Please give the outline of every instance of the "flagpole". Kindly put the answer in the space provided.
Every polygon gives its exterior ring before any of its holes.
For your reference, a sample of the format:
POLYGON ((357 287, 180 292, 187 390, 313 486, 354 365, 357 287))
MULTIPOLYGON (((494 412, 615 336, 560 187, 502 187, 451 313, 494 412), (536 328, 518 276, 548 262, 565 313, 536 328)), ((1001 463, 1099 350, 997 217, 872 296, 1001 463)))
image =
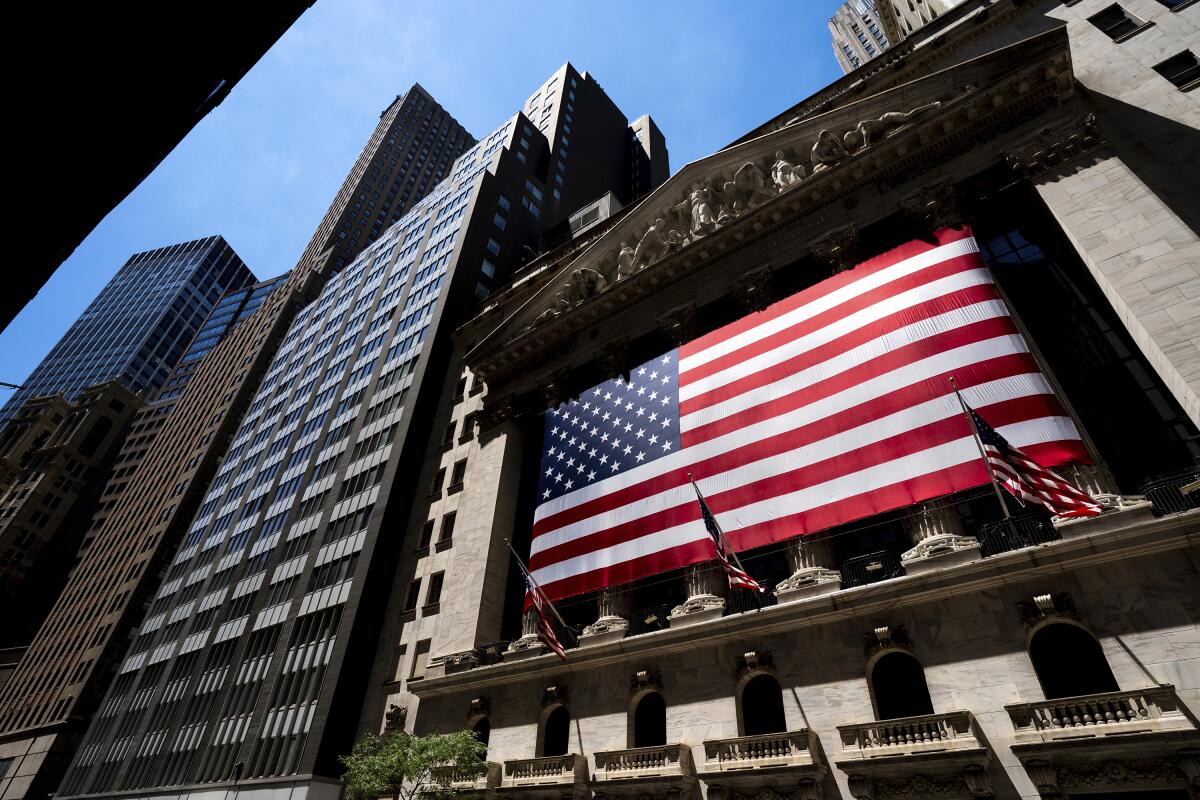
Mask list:
MULTIPOLYGON (((739 570, 748 575, 749 575, 733 547, 718 522, 716 526, 720 534, 721 540, 725 549, 732 557, 739 570)), ((698 497, 703 497, 690 471, 688 477, 698 497)), ((759 612, 762 610, 762 604, 759 596, 760 592, 753 592, 759 612)), ((715 523, 715 515, 713 518, 715 523)))
POLYGON ((507 538, 504 540, 510 551, 517 561, 522 570, 543 600, 550 608, 557 620, 566 628, 571 628, 564 621, 554 605, 549 599, 519 555, 507 538))
POLYGON ((988 474, 991 483, 1006 520, 1011 520, 1011 515, 1002 491, 986 453, 974 421, 965 402, 958 389, 956 380, 953 376, 949 376, 948 380, 966 418, 979 452, 988 474))

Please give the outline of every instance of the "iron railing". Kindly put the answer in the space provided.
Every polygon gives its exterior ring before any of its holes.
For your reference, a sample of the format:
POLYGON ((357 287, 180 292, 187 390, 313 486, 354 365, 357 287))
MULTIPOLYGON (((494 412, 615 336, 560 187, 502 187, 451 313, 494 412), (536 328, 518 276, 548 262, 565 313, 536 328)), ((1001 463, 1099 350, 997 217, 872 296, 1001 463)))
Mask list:
POLYGON ((767 585, 768 591, 762 593, 746 589, 731 589, 727 595, 724 616, 756 611, 778 604, 778 599, 767 585))
POLYGON ((1057 540, 1061 537, 1046 513, 1021 514, 981 526, 979 536, 981 557, 987 557, 1009 551, 1016 550, 1057 540))
POLYGON ((890 551, 881 551, 849 559, 841 565, 841 580, 842 588, 851 588, 903 576, 906 574, 899 555, 890 551))
POLYGON ((626 633, 627 637, 640 635, 666 629, 669 625, 668 616, 674 606, 667 604, 640 609, 629 615, 629 626, 626 633))
POLYGON ((1200 480, 1200 464, 1187 469, 1148 478, 1141 485, 1140 490, 1152 504, 1152 513, 1156 516, 1183 512, 1200 507, 1200 487, 1195 486, 1200 480))

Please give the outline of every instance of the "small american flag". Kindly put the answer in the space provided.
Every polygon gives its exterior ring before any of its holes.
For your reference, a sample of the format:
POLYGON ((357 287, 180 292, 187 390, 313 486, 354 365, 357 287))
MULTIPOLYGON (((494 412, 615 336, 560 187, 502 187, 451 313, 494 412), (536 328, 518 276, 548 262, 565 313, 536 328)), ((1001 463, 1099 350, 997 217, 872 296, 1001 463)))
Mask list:
POLYGON ((1029 502, 1043 505, 1054 515, 1062 517, 1085 517, 1101 514, 1101 508, 1093 499, 1073 484, 1045 468, 1009 442, 994 429, 973 409, 963 401, 970 414, 991 470, 998 482, 1022 504, 1029 502))
POLYGON ((556 634, 552 623, 547 612, 549 602, 522 562, 518 559, 517 561, 527 588, 526 607, 534 610, 538 620, 537 633, 539 640, 563 660, 565 661, 565 651, 556 634))
POLYGON ((730 587, 736 589, 740 588, 762 592, 766 590, 741 568, 740 562, 736 565, 732 559, 736 559, 715 517, 712 513, 697 485, 693 480, 692 484, 698 498, 705 527, 712 538, 716 554, 727 576, 730 587))

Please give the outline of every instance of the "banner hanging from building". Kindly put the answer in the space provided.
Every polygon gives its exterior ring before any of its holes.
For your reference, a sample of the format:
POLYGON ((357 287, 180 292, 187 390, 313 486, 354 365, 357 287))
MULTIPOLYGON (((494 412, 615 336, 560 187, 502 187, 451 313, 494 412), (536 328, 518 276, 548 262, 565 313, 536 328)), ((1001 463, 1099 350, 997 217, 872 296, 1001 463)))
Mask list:
POLYGON ((965 399, 1011 442, 1045 466, 1089 460, 1074 424, 1043 376, 1010 315, 968 229, 937 231, 934 242, 913 241, 699 338, 631 371, 629 379, 610 380, 547 412, 530 561, 531 572, 551 600, 576 595, 714 558, 713 549, 687 476, 692 473, 733 547, 739 551, 810 533, 988 482, 988 474, 947 377, 954 375, 965 399))

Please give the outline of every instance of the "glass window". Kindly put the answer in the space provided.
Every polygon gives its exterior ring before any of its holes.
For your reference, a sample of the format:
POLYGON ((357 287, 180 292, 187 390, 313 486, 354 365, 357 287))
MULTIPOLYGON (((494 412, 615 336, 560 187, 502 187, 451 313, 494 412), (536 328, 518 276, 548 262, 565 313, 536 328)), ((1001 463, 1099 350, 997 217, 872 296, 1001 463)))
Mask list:
POLYGON ((510 208, 510 201, 503 195, 499 195, 497 202, 498 206, 504 211, 508 211, 510 208))
POLYGON ((1195 53, 1188 49, 1154 66, 1153 69, 1180 89, 1187 90, 1193 87, 1200 78, 1200 64, 1195 53))
POLYGON ((506 227, 506 220, 501 213, 496 213, 493 220, 494 224, 501 230, 504 230, 506 227))
POLYGON ((494 277, 495 273, 495 266, 486 258, 482 260, 481 272, 489 278, 494 277))
POLYGON ((498 256, 500 249, 500 245, 495 239, 489 238, 486 246, 488 251, 494 255, 498 256))

